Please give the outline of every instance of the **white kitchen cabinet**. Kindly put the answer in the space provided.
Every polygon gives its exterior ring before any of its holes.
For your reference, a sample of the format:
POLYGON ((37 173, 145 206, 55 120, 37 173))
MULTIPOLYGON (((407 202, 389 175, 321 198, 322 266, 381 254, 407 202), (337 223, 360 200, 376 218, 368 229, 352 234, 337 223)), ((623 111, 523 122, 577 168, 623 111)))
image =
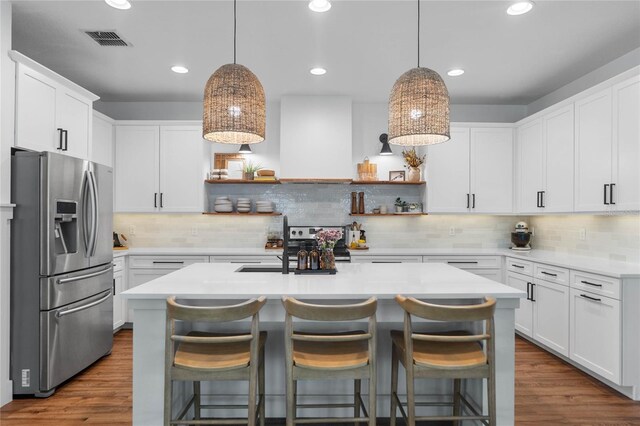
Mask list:
POLYGON ((570 359, 585 367, 599 375, 617 384, 621 384, 621 361, 622 357, 621 350, 622 346, 621 337, 621 314, 620 301, 578 289, 572 288, 570 292, 570 359))
POLYGON ((426 169, 427 177, 427 208, 429 212, 457 213, 468 212, 469 180, 470 130, 466 128, 452 128, 450 130, 451 139, 446 142, 429 146, 428 148, 426 169))
POLYGON ((520 305, 515 312, 515 329, 528 337, 533 337, 533 303, 529 297, 532 280, 531 278, 521 274, 509 272, 507 272, 506 279, 506 284, 509 286, 527 293, 527 299, 520 299, 520 305))
POLYGON ((614 86, 613 87, 613 134, 611 208, 617 211, 636 211, 640 210, 640 87, 640 75, 614 86))
POLYGON ((573 104, 548 113, 543 117, 544 141, 544 185, 541 190, 540 203, 542 210, 549 213, 573 212, 574 186, 574 108, 573 104))
POLYGON ((427 211, 434 213, 455 213, 466 212, 489 213, 512 213, 513 206, 513 130, 509 128, 455 128, 451 130, 452 140, 428 147, 427 180, 427 211))
POLYGON ((567 286, 538 279, 534 279, 531 294, 533 313, 533 338, 544 345, 565 356, 569 356, 569 287, 567 286))
POLYGON ((201 134, 201 126, 117 125, 116 130, 116 200, 115 211, 120 212, 202 212, 204 207, 203 183, 208 151, 201 134))
POLYGON ((113 280, 113 329, 116 330, 124 324, 125 320, 125 302, 120 294, 122 292, 126 289, 125 286, 125 275, 124 271, 114 271, 113 280))
POLYGON ((115 134, 114 121, 110 118, 94 110, 93 115, 93 125, 92 138, 90 148, 89 159, 94 162, 108 166, 113 168, 114 158, 114 144, 115 134))
POLYGON ((518 213, 529 213, 538 214, 542 209, 540 202, 540 196, 544 183, 544 166, 543 161, 544 157, 543 140, 543 119, 537 119, 518 128, 517 133, 517 180, 518 184, 517 197, 518 213))
POLYGON ((471 211, 478 213, 513 213, 513 130, 509 128, 471 128, 470 176, 471 211))
POLYGON ((16 88, 15 147, 39 151, 57 152, 83 159, 88 159, 89 144, 91 140, 93 115, 92 110, 93 103, 98 97, 18 52, 11 51, 10 56, 16 63, 16 88))
POLYGON ((478 256, 456 255, 437 255, 433 256, 423 256, 423 263, 444 263, 472 273, 501 283, 503 282, 502 265, 502 260, 501 256, 478 256))

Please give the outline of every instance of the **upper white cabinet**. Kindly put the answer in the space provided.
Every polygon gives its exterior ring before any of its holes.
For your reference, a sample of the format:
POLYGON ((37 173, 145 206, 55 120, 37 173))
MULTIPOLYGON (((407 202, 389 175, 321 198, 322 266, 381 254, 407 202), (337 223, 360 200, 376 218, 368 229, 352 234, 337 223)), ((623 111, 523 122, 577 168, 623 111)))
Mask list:
POLYGON ((640 87, 640 77, 635 77, 575 102, 575 136, 576 150, 575 161, 576 165, 575 176, 575 210, 583 212, 619 211, 640 210, 640 173, 637 166, 640 160, 640 87))
POLYGON ((10 56, 16 63, 16 87, 15 146, 32 150, 58 152, 85 159, 89 157, 89 147, 92 131, 93 103, 98 97, 16 51, 11 51, 10 56))
POLYGON ((573 169, 574 147, 574 119, 573 104, 549 113, 518 128, 517 137, 517 204, 519 213, 569 212, 573 211, 573 169))
POLYGON ((205 166, 208 160, 208 148, 202 137, 201 126, 117 125, 116 130, 116 212, 202 212, 204 207, 203 184, 205 166))
POLYGON ((430 213, 449 213, 469 212, 486 213, 511 213, 513 209, 513 132, 511 127, 488 128, 452 128, 450 141, 428 147, 427 161, 427 208, 430 213))
POLYGON ((113 168, 114 156, 114 138, 115 130, 114 121, 110 118, 94 110, 93 115, 93 125, 92 138, 90 146, 90 160, 113 168))

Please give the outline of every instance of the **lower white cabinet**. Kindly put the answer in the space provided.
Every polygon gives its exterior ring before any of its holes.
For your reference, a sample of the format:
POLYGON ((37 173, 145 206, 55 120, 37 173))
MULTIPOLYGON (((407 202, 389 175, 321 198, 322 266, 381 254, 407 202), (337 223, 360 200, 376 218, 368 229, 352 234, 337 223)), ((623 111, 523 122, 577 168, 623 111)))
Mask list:
POLYGON ((531 294, 533 313, 533 338, 548 347, 565 356, 569 356, 569 288, 563 285, 542 280, 534 279, 531 294))
POLYGON ((423 256, 423 263, 444 263, 472 273, 501 283, 503 282, 502 265, 502 260, 501 256, 477 256, 455 255, 438 255, 434 256, 423 256))
POLYGON ((126 302, 120 294, 127 289, 126 283, 125 258, 123 257, 119 257, 113 259, 113 325, 113 329, 116 330, 124 324, 126 320, 126 302))
POLYGON ((570 310, 571 314, 570 321, 570 359, 616 384, 621 384, 621 312, 620 301, 578 289, 572 288, 570 292, 570 310))
POLYGON ((533 302, 529 299, 532 278, 520 274, 508 272, 506 279, 506 284, 516 289, 527 293, 527 299, 521 299, 519 308, 515 312, 515 329, 528 337, 533 337, 533 302))

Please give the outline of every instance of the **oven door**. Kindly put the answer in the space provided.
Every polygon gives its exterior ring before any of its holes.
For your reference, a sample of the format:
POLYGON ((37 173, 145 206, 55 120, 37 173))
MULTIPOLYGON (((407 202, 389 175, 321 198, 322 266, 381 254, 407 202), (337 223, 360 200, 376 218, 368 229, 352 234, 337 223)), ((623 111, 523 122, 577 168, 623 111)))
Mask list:
POLYGON ((40 392, 45 392, 55 387, 87 367, 97 360, 111 351, 113 340, 113 300, 112 289, 105 291, 77 302, 50 311, 41 311, 40 316, 41 327, 40 336, 40 392))

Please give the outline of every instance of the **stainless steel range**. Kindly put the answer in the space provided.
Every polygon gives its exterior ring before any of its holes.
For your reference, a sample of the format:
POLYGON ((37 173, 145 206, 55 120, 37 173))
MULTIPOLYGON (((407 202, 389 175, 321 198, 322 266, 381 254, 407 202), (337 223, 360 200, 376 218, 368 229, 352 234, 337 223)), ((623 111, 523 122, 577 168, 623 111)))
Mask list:
POLYGON ((290 262, 297 262, 297 252, 303 247, 309 250, 316 244, 315 236, 318 231, 325 229, 341 229, 343 233, 343 237, 337 242, 334 251, 336 262, 351 262, 351 256, 346 243, 347 227, 338 225, 322 226, 312 225, 314 226, 288 226, 285 230, 288 240, 288 245, 287 254, 290 262))
POLYGON ((55 153, 16 152, 12 159, 12 200, 16 205, 11 232, 11 372, 14 394, 51 395, 57 386, 111 351, 113 310, 112 227, 113 174, 111 168, 87 161, 55 153))

